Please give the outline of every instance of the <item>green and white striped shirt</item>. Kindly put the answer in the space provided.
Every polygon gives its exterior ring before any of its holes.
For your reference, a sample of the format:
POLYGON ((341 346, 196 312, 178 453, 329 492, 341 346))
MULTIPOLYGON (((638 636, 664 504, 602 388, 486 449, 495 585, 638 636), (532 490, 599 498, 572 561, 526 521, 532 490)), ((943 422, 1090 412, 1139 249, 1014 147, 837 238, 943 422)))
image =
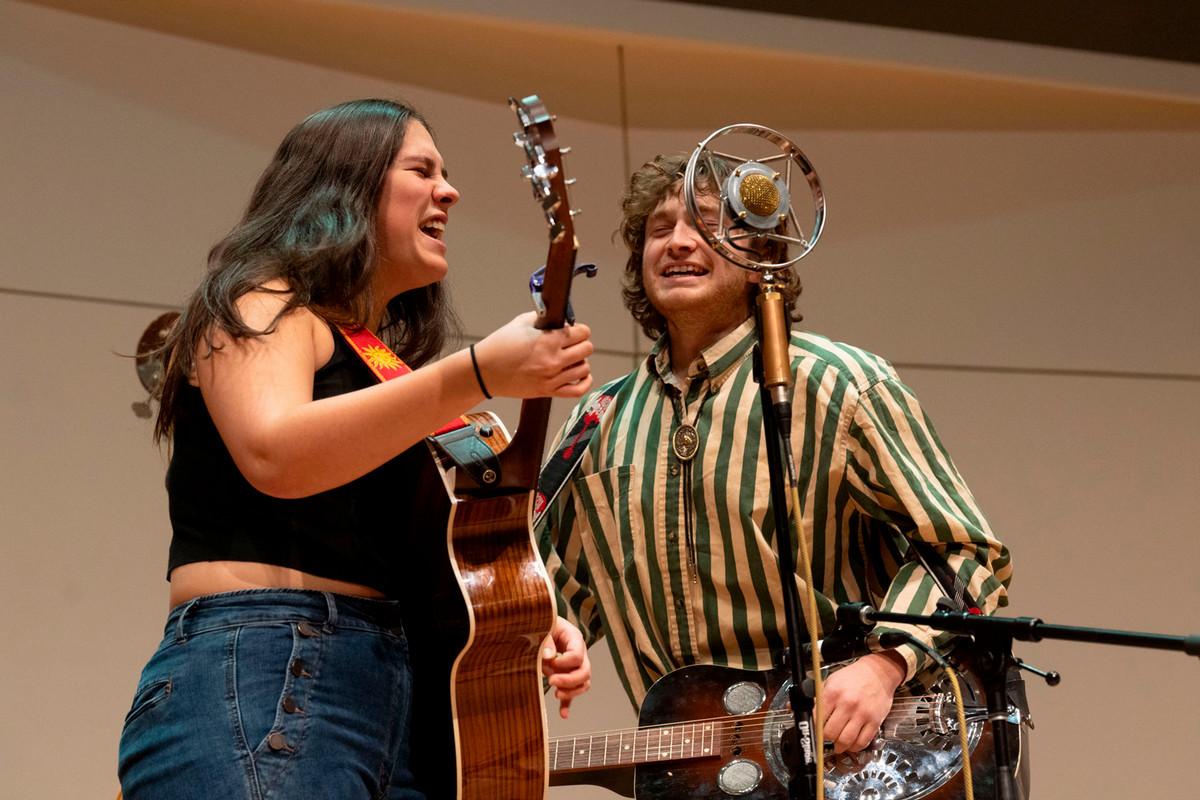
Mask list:
MULTIPOLYGON (((559 593, 560 612, 577 622, 591 642, 606 634, 615 664, 636 708, 655 679, 690 663, 711 663, 749 669, 771 668, 785 645, 786 629, 778 573, 758 385, 752 377, 753 320, 747 322, 701 353, 682 385, 671 371, 665 340, 659 340, 643 365, 626 379, 606 409, 577 469, 541 519, 538 532, 542 553, 559 593), (681 463, 670 448, 671 436, 685 419, 699 431, 700 449, 690 463, 681 463)), ((862 350, 807 333, 792 333, 790 353, 795 382, 792 431, 804 536, 813 543, 814 586, 823 630, 832 629, 834 603, 865 601, 891 612, 930 613, 940 595, 931 577, 908 557, 909 538, 927 541, 944 556, 987 614, 1004 604, 1012 567, 1007 549, 994 537, 915 397, 886 361, 862 350)), ((925 659, 916 649, 901 648, 912 678, 925 659)), ((591 406, 591 397, 578 405, 557 439, 591 406)), ((936 641, 926 629, 908 629, 927 642, 936 641)))

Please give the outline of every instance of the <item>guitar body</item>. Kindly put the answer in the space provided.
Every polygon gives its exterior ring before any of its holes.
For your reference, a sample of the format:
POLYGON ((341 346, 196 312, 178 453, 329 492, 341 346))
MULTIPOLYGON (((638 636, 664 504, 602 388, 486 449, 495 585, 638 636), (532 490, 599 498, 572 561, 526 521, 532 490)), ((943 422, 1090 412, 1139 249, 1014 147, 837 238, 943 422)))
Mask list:
MULTIPOLYGON (((792 727, 786 700, 788 682, 784 670, 758 672, 698 664, 669 673, 653 685, 642 704, 637 730, 558 739, 550 742, 551 785, 586 784, 603 785, 623 795, 646 800, 715 800, 734 797, 750 800, 786 800, 793 737, 783 733, 792 727)), ((827 800, 963 800, 965 789, 953 704, 939 685, 929 694, 899 693, 878 738, 861 753, 836 755, 826 750, 825 793, 827 800)), ((991 725, 985 724, 974 677, 969 673, 959 673, 967 709, 973 783, 978 798, 996 797, 991 725)), ((1022 797, 1028 797, 1029 773, 1026 725, 1006 724, 1022 797)), ((1019 709, 1024 703, 1022 686, 1010 686, 1010 698, 1019 709)))
POLYGON ((481 499, 463 500, 456 504, 451 527, 452 544, 459 581, 473 611, 469 642, 455 663, 451 677, 455 687, 454 713, 459 741, 460 798, 467 800, 543 800, 547 786, 546 723, 539 650, 554 621, 554 609, 548 577, 529 532, 532 492, 481 499))
POLYGON ((735 760, 746 760, 760 766, 761 774, 758 786, 740 797, 750 800, 787 800, 787 786, 769 769, 763 724, 750 721, 740 725, 725 709, 724 697, 731 687, 740 686, 744 692, 747 683, 761 688, 763 698, 773 698, 783 687, 783 673, 776 671, 757 672, 705 665, 695 665, 670 673, 657 682, 643 703, 639 716, 639 728, 693 720, 721 719, 730 723, 728 731, 720 737, 721 756, 676 762, 655 762, 639 764, 635 770, 635 796, 639 798, 718 798, 729 795, 720 788, 720 772, 735 760))
MULTIPOLYGON (((545 711, 538 652, 554 621, 554 608, 548 576, 537 552, 529 526, 532 493, 512 492, 486 497, 457 496, 453 489, 455 472, 442 461, 431 460, 435 465, 421 482, 421 493, 434 503, 441 497, 447 525, 445 537, 431 536, 413 544, 412 573, 404 590, 414 675, 414 698, 412 762, 421 788, 432 798, 542 800, 547 782, 545 711)), ((502 428, 494 418, 491 446, 503 447, 502 428)))
MULTIPOLYGON (((465 442, 453 432, 431 438, 432 466, 419 486, 435 517, 447 520, 445 537, 430 529, 412 537, 408 569, 399 591, 406 606, 406 625, 414 674, 411 761, 419 785, 431 800, 543 800, 548 782, 547 731, 539 651, 556 618, 552 587, 531 532, 533 499, 550 411, 549 398, 523 400, 518 428, 511 440, 494 414, 468 415, 476 434, 465 442)), ((549 226, 549 246, 544 267, 536 273, 537 329, 560 328, 569 321, 569 297, 577 246, 566 197, 566 182, 550 115, 536 96, 510 101, 524 129, 513 137, 527 154, 524 171, 549 226)))

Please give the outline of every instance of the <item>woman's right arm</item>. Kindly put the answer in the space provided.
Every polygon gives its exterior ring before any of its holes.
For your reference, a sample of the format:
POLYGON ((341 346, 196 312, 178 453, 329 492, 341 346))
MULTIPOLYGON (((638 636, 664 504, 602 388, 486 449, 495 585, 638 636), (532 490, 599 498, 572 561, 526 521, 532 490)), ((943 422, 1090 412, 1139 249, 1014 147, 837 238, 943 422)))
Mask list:
MULTIPOLYGON (((269 335, 236 339, 218 331, 211 354, 203 343, 197 355, 196 376, 210 413, 239 470, 257 490, 276 497, 300 498, 342 485, 378 467, 483 399, 467 350, 461 350, 402 377, 349 393, 313 401, 313 376, 329 351, 329 326, 305 308, 288 312, 269 335)), ((589 391, 592 381, 586 359, 592 351, 587 325, 542 332, 533 327, 533 313, 518 317, 474 346, 488 390, 495 396, 524 397, 545 396, 578 397, 589 391)), ((274 292, 251 292, 238 300, 238 309, 247 325, 260 330, 266 328, 283 306, 286 298, 274 292)))

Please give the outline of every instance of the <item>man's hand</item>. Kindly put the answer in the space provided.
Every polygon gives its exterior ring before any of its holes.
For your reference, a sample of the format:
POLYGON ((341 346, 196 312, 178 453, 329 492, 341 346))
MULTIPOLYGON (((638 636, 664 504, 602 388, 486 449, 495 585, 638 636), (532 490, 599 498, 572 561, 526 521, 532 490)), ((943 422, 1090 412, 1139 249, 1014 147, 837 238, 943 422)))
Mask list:
POLYGON ((543 644, 542 655, 542 671, 547 677, 556 697, 560 703, 560 717, 568 719, 571 700, 589 690, 591 670, 586 646, 582 635, 576 627, 562 617, 557 617, 549 635, 543 644))
POLYGON ((892 705, 894 693, 906 676, 907 667, 903 657, 896 653, 886 652, 870 654, 831 674, 823 683, 823 699, 824 739, 833 743, 835 753, 862 751, 872 742, 892 705))

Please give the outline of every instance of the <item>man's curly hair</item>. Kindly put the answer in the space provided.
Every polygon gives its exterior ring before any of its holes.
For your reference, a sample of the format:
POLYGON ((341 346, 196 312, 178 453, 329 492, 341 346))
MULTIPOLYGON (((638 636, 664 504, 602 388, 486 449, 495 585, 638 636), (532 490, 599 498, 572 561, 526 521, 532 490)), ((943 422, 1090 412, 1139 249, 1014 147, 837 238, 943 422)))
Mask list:
MULTIPOLYGON (((629 250, 624 277, 622 294, 625 305, 650 339, 657 340, 667 329, 666 320, 653 306, 646 294, 643 280, 642 259, 645 242, 647 220, 662 201, 672 194, 680 194, 689 152, 669 155, 661 155, 646 163, 632 174, 622 200, 622 219, 617 232, 629 250)), ((713 158, 718 174, 712 175, 703 160, 697 164, 697 189, 714 196, 719 194, 719 186, 733 168, 723 159, 713 158)), ((800 319, 794 308, 802 289, 799 277, 792 266, 777 273, 778 285, 784 298, 785 306, 792 319, 800 319)), ((787 243, 768 240, 762 254, 765 259, 776 262, 787 259, 787 243)), ((748 283, 747 300, 747 314, 753 311, 754 286, 748 283)))

